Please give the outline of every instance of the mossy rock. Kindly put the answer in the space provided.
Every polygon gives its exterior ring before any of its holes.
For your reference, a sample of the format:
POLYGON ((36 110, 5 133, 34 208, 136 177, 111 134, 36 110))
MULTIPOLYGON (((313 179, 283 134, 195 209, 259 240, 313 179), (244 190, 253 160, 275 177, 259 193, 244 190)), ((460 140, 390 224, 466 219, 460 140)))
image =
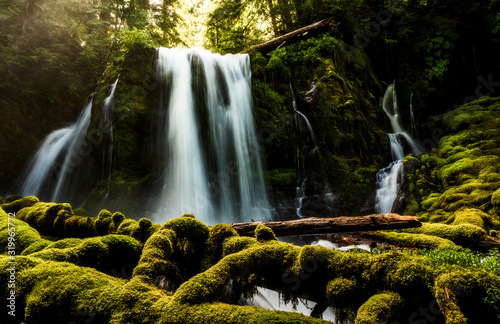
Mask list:
POLYGON ((260 224, 256 227, 255 232, 255 237, 258 242, 273 241, 277 241, 277 239, 273 231, 268 227, 262 224, 260 224))
POLYGON ((18 213, 21 209, 28 207, 30 207, 39 202, 38 198, 34 196, 29 196, 24 198, 14 199, 16 200, 11 199, 8 201, 13 201, 1 205, 1 207, 5 212, 14 214, 18 213))
POLYGON ((497 193, 500 187, 500 151, 497 144, 500 140, 499 124, 500 120, 500 112, 498 108, 499 98, 483 98, 464 105, 444 115, 443 122, 447 132, 446 136, 442 137, 432 152, 417 157, 405 159, 405 169, 409 171, 406 176, 409 192, 409 197, 406 212, 421 217, 428 221, 452 224, 470 223, 478 226, 486 230, 498 230, 500 226, 500 209, 496 204, 497 193))
POLYGON ((38 231, 29 226, 27 223, 19 219, 9 215, 0 208, 0 245, 1 251, 8 251, 9 241, 11 246, 15 247, 15 254, 21 254, 26 249, 35 243, 42 240, 38 231), (9 240, 9 237, 14 239, 14 241, 9 240))
POLYGON ((42 249, 36 252, 30 253, 31 256, 50 261, 69 262, 81 266, 92 267, 101 271, 110 273, 113 270, 117 271, 126 267, 130 272, 136 266, 140 255, 140 245, 138 241, 128 236, 110 234, 105 236, 92 238, 80 239, 66 239, 49 244, 42 249))

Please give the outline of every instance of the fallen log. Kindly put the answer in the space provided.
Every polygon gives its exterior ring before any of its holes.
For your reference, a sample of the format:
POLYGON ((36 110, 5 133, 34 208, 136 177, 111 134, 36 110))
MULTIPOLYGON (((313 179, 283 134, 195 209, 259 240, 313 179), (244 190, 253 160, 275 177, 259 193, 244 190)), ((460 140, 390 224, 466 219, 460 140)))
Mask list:
POLYGON ((265 54, 277 49, 300 41, 308 38, 315 35, 328 31, 335 25, 334 18, 330 17, 310 25, 301 28, 258 45, 253 46, 239 53, 241 54, 248 53, 252 51, 256 51, 265 54))
POLYGON ((255 228, 259 225, 262 224, 272 229, 276 236, 286 236, 310 234, 324 234, 340 232, 370 231, 381 230, 411 228, 423 226, 419 218, 412 216, 403 216, 396 214, 374 214, 367 216, 339 217, 333 218, 319 218, 313 217, 294 220, 282 221, 253 222, 235 223, 230 225, 242 236, 253 236, 255 228))

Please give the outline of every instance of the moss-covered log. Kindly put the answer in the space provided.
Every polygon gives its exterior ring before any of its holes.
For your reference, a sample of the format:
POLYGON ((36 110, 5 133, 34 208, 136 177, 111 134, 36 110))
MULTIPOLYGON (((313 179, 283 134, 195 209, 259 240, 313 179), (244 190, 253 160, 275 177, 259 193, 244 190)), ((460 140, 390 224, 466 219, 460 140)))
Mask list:
POLYGON ((267 226, 278 236, 285 236, 309 234, 318 234, 342 232, 365 231, 411 228, 418 227, 422 225, 418 217, 408 216, 403 216, 396 214, 375 214, 367 216, 326 218, 316 218, 314 217, 287 221, 265 222, 234 223, 230 225, 242 236, 253 236, 256 228, 261 225, 267 226))

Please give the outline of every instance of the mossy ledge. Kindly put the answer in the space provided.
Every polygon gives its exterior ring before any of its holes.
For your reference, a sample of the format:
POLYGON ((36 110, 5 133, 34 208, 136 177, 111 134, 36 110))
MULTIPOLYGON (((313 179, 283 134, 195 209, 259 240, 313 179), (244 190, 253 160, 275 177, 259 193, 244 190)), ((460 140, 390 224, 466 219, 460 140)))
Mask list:
MULTIPOLYGON (((311 315, 319 316, 327 306, 335 308, 340 319, 353 320, 357 323, 380 323, 407 322, 422 307, 437 299, 438 322, 454 323, 471 322, 500 323, 500 310, 496 302, 500 297, 500 271, 491 271, 482 264, 448 263, 428 254, 394 252, 376 253, 344 252, 308 245, 301 247, 277 241, 270 228, 260 227, 255 238, 241 237, 228 225, 219 224, 209 228, 189 213, 167 222, 147 239, 142 250, 137 240, 128 236, 112 234, 89 238, 45 239, 25 221, 16 220, 16 243, 21 245, 23 253, 16 256, 16 319, 27 322, 48 323, 73 321, 79 323, 91 319, 96 323, 326 323, 320 319, 294 313, 267 310, 251 306, 240 306, 238 302, 241 296, 251 297, 258 286, 278 290, 283 300, 297 303, 301 297, 318 303, 311 315), (120 271, 124 261, 135 267, 129 280, 108 275, 120 271)), ((0 241, 5 251, 8 243, 8 214, 0 209, 0 241)), ((7 299, 9 274, 8 267, 4 266, 0 273, 0 296, 7 299)), ((110 219, 109 223, 103 222, 101 230, 118 227, 113 222, 123 220, 123 215, 103 213, 101 219, 110 219)), ((445 250, 451 261, 458 252, 463 259, 469 257, 468 251, 445 250)), ((500 257, 493 257, 489 263, 493 267, 500 267, 500 257)), ((5 266, 11 258, 5 252, 0 259, 5 266)), ((2 322, 8 319, 5 311, 0 316, 2 322)))
POLYGON ((15 214, 17 220, 24 221, 43 235, 57 237, 57 238, 76 237, 82 238, 87 237, 100 236, 108 234, 118 234, 127 235, 132 237, 143 243, 156 231, 161 227, 152 223, 150 219, 143 218, 138 221, 126 218, 122 213, 118 212, 113 213, 104 209, 100 211, 97 217, 89 216, 77 216, 69 203, 62 203, 40 202, 37 197, 29 196, 27 197, 17 197, 14 201, 0 205, 1 209, 8 213, 15 214))

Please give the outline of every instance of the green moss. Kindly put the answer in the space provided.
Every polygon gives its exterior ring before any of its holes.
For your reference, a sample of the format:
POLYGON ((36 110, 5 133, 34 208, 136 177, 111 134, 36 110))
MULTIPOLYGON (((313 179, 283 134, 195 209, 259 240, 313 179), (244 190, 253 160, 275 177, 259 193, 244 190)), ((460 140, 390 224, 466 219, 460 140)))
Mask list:
POLYGON ((223 256, 225 256, 241 251, 250 247, 253 245, 257 244, 257 240, 255 238, 247 237, 246 237, 235 236, 227 238, 224 242, 223 247, 223 256))
POLYGON ((5 200, 5 202, 6 204, 14 202, 14 201, 22 199, 24 197, 17 195, 12 195, 8 196, 5 200))
POLYGON ((104 235, 108 233, 109 232, 109 228, 112 220, 111 216, 112 216, 111 212, 105 209, 104 209, 99 212, 97 219, 95 223, 95 228, 97 235, 104 235))
POLYGON ((52 241, 41 239, 31 244, 20 253, 20 255, 29 255, 33 253, 37 252, 44 249, 49 245, 53 242, 52 241))
POLYGON ((27 197, 15 200, 9 203, 6 203, 0 206, 4 211, 8 213, 12 213, 16 214, 17 213, 22 209, 26 207, 30 207, 39 202, 38 198, 34 196, 29 196, 27 197))
POLYGON ((44 235, 55 236, 59 235, 63 232, 64 220, 74 215, 70 204, 64 203, 65 204, 54 203, 37 202, 31 206, 24 208, 18 212, 17 217, 25 221, 44 235))
MULTIPOLYGON (((16 315, 28 322, 47 323, 74 321, 80 322, 92 318, 97 319, 101 322, 108 322, 109 316, 116 304, 121 290, 122 282, 118 279, 103 274, 93 269, 81 267, 72 264, 47 261, 31 257, 24 257, 20 256, 17 260, 16 271, 16 315), (89 311, 82 313, 82 309, 89 311)), ((6 273, 4 269, 1 276, 3 280, 6 273)), ((4 285, 2 289, 1 296, 5 295, 4 285)), ((2 314, 2 320, 7 320, 6 315, 2 314)))
POLYGON ((386 232, 377 232, 376 236, 386 241, 391 244, 409 247, 427 248, 438 249, 461 249, 461 247, 457 245, 450 240, 434 236, 423 234, 404 233, 386 232))
POLYGON ((425 223, 421 225, 423 227, 401 230, 401 232, 423 234, 435 236, 452 241, 456 244, 466 247, 475 246, 479 242, 485 239, 486 235, 486 230, 471 224, 452 225, 440 224, 431 224, 425 223))
POLYGON ((60 236, 73 237, 91 237, 96 235, 95 224, 97 218, 91 217, 72 216, 63 219, 63 230, 57 234, 60 236))
POLYGON ((15 255, 20 254, 31 245, 41 239, 40 234, 25 222, 8 214, 2 210, 0 210, 0 248, 3 253, 8 253, 8 247, 14 247, 15 255))
POLYGON ((436 148, 430 153, 416 158, 420 160, 420 165, 415 161, 404 164, 411 172, 407 173, 407 178, 411 204, 406 211, 434 222, 452 223, 456 224, 465 223, 471 223, 488 230, 500 228, 500 209, 495 204, 495 193, 500 187, 500 152, 497 144, 500 139, 500 132, 497 131, 500 112, 497 108, 500 98, 492 98, 487 100, 479 100, 471 102, 443 116, 443 122, 446 127, 447 135, 440 140, 436 148))
POLYGON ((328 282, 326 293, 326 297, 330 306, 332 306, 335 308, 345 308, 349 306, 352 302, 355 296, 357 288, 356 286, 356 282, 352 280, 344 278, 336 278, 328 282))
POLYGON ((229 238, 234 236, 238 236, 237 232, 231 225, 225 224, 216 224, 211 226, 209 230, 209 236, 206 243, 206 255, 203 261, 202 269, 206 269, 218 262, 222 258, 223 252, 223 244, 225 240, 229 238))
POLYGON ((359 309, 355 320, 355 324, 391 323, 393 317, 397 316, 404 303, 403 299, 397 294, 393 292, 385 292, 383 293, 377 294, 369 298, 359 309))
POLYGON ((70 262, 77 265, 93 267, 101 271, 108 272, 125 268, 131 270, 138 263, 140 252, 140 246, 139 242, 129 236, 117 235, 105 235, 107 236, 82 239, 66 239, 50 244, 43 249, 37 252, 31 253, 30 256, 52 261, 66 262, 70 262))
POLYGON ((282 187, 289 186, 293 185, 297 183, 297 176, 295 170, 285 169, 286 170, 280 169, 265 172, 265 179, 271 186, 276 187, 282 187))
POLYGON ((262 224, 260 224, 256 227, 255 232, 255 237, 258 242, 273 241, 277 241, 277 239, 273 231, 268 227, 262 224))
POLYGON ((175 272, 176 267, 168 260, 174 252, 174 245, 176 238, 175 232, 169 229, 162 228, 150 237, 145 244, 143 250, 138 266, 134 269, 133 276, 142 278, 141 280, 152 285, 159 276, 168 274, 171 275, 175 272))
POLYGON ((489 273, 485 271, 479 271, 475 272, 459 270, 453 272, 442 274, 436 280, 434 291, 434 295, 440 307, 444 312, 446 323, 465 323, 476 322, 477 318, 481 318, 480 322, 494 322, 496 317, 490 304, 484 303, 483 300, 488 297, 488 288, 493 287, 497 289, 500 285, 499 278, 493 276, 489 273))
MULTIPOLYGON (((253 307, 230 305, 237 302, 241 295, 251 297, 258 285, 279 291, 283 300, 297 303, 299 298, 307 298, 321 305, 335 308, 340 320, 354 318, 359 322, 381 323, 408 319, 415 310, 434 296, 438 299, 448 295, 440 305, 449 318, 466 318, 471 322, 494 322, 497 310, 494 303, 500 290, 497 259, 481 262, 482 256, 448 250, 416 254, 389 252, 380 254, 336 251, 319 246, 297 246, 276 241, 270 228, 261 225, 256 232, 256 238, 240 237, 230 225, 216 224, 209 228, 188 214, 167 222, 148 238, 141 253, 139 242, 130 236, 110 234, 104 236, 81 239, 69 238, 51 242, 40 237, 36 231, 24 253, 29 256, 17 256, 19 283, 19 307, 24 313, 21 317, 25 321, 49 323, 49 316, 46 311, 53 312, 51 321, 67 318, 80 323, 89 318, 81 318, 83 308, 99 322, 116 323, 132 321, 143 323, 226 323, 274 321, 289 323, 321 323, 321 321, 303 315, 265 310, 253 307), (121 280, 107 276, 101 272, 119 274, 124 268, 127 274, 133 269, 133 276, 126 284, 121 280), (473 313, 476 308, 482 312, 473 313)), ((439 247, 446 244, 455 249, 461 248, 440 236, 459 241, 485 236, 485 231, 473 225, 424 224, 421 228, 410 229, 418 233, 400 233, 382 232, 386 235, 395 235, 415 245, 430 244, 439 247)), ((157 228, 148 220, 130 221, 116 214, 121 221, 120 226, 136 233, 157 228)), ((0 272, 0 295, 5 295, 7 272, 4 267, 0 272)), ((104 211, 100 218, 113 218, 104 211)), ((4 223, 8 216, 0 209, 4 223)), ((7 256, 0 256, 0 261, 6 260, 7 256)))

